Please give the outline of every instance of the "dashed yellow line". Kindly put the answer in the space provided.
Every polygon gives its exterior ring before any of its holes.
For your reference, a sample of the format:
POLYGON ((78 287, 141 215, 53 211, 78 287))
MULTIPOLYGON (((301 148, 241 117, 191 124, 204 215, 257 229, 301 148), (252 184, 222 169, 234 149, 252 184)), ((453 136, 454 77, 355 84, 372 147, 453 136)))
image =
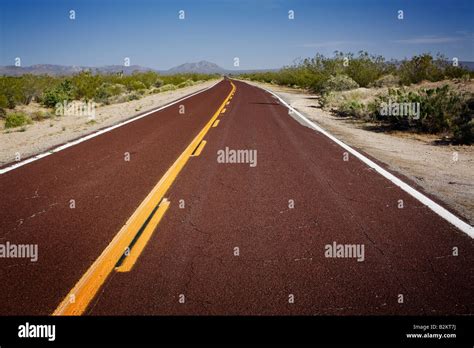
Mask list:
POLYGON ((220 121, 221 120, 217 119, 212 126, 213 128, 218 127, 216 126, 218 125, 220 121))
POLYGON ((226 108, 224 108, 221 112, 222 114, 226 112, 226 108))
POLYGON ((236 89, 236 87, 231 81, 232 90, 205 126, 193 140, 184 151, 167 171, 140 205, 100 255, 61 302, 52 315, 80 315, 85 312, 89 304, 95 296, 109 275, 114 269, 116 264, 130 245, 142 227, 163 197, 196 148, 201 142, 206 134, 225 106, 236 89))

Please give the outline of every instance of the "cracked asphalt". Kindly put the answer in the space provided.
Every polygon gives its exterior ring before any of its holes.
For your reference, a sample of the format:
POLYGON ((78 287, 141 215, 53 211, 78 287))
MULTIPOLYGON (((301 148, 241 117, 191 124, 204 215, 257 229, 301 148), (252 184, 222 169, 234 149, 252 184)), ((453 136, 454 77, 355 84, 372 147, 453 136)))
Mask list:
POLYGON ((191 158, 166 195, 171 204, 133 269, 127 273, 113 273, 88 309, 89 315, 275 315, 456 314, 472 314, 473 306, 474 245, 471 239, 400 189, 355 158, 343 161, 343 149, 323 135, 300 124, 288 114, 288 110, 269 94, 255 87, 236 81, 237 91, 217 127, 211 129, 205 138, 207 143, 200 156, 191 158), (236 150, 257 150, 258 163, 255 168, 246 163, 218 163, 216 154, 227 147, 236 150), (364 246, 364 260, 360 263, 354 258, 330 258, 325 255, 326 246, 333 243, 364 246), (458 256, 453 255, 453 247, 459 250, 458 256), (400 199, 404 208, 398 207, 400 199))

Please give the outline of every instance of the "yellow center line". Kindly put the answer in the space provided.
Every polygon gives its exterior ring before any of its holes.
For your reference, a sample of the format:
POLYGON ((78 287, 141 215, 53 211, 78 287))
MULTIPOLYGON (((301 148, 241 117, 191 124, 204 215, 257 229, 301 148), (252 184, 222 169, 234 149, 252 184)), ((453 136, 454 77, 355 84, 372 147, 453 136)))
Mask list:
POLYGON ((131 250, 129 255, 125 257, 124 262, 118 267, 116 269, 117 272, 129 272, 133 267, 152 235, 154 231, 164 215, 170 205, 170 201, 169 201, 164 198, 160 204, 157 210, 136 242, 133 246, 131 250))
MULTIPOLYGON (((207 142, 204 139, 199 145, 196 150, 196 151, 190 156, 195 157, 199 156, 207 142)), ((216 121, 218 121, 217 119, 216 121)))
POLYGON ((221 120, 217 119, 212 126, 213 128, 218 127, 216 126, 218 125, 220 121, 221 120))
POLYGON ((114 269, 117 262, 123 255, 145 222, 161 200, 175 179, 186 163, 193 152, 202 140, 217 118, 232 94, 236 89, 235 85, 231 82, 232 90, 205 126, 163 176, 112 240, 86 272, 61 302, 52 315, 80 315, 85 312, 89 304, 95 296, 109 275, 114 269))
POLYGON ((222 114, 226 112, 226 108, 224 108, 221 112, 222 114))

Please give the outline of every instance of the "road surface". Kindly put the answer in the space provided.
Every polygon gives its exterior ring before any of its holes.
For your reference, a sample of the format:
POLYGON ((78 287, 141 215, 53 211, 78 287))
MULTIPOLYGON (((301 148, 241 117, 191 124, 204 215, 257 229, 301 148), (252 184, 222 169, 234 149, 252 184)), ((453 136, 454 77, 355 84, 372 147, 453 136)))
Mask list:
POLYGON ((239 81, 225 79, 212 88, 155 113, 49 156, 0 175, 0 242, 38 244, 39 256, 37 263, 24 259, 1 259, 0 314, 71 314, 67 309, 81 298, 67 299, 73 293, 80 298, 87 288, 78 289, 86 283, 97 287, 79 313, 88 315, 301 314, 473 314, 474 245, 471 237, 464 233, 321 133, 307 127, 276 98, 267 92, 239 81), (140 212, 140 205, 175 164, 180 164, 154 207, 164 201, 161 220, 149 222, 162 208, 147 216, 151 231, 134 231, 135 238, 120 261, 107 252, 127 222, 140 212), (92 272, 108 262, 118 267, 104 272, 98 279, 92 272), (181 154, 197 139, 200 146, 191 156, 181 154), (130 269, 121 269, 131 251, 136 259, 130 269), (232 163, 231 150, 241 150, 241 163, 232 163), (327 254, 335 246, 345 248, 340 254, 327 254), (178 113, 182 104, 185 109, 184 115, 178 113))

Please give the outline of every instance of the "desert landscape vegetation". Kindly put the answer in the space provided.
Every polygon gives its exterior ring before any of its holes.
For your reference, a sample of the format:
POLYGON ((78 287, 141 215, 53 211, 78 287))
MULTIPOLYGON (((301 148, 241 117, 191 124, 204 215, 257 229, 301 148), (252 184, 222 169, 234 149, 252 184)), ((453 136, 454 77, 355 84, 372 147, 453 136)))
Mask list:
POLYGON ((473 114, 474 110, 474 90, 472 80, 473 72, 456 60, 451 60, 439 54, 435 56, 428 53, 417 55, 402 61, 388 61, 383 57, 362 51, 357 54, 337 52, 329 58, 317 53, 313 58, 303 59, 278 71, 259 72, 241 75, 243 79, 302 89, 320 96, 321 107, 332 110, 340 115, 377 123, 377 130, 412 132, 426 134, 435 134, 448 143, 469 144, 473 142, 474 130, 473 114), (408 103, 419 103, 420 109, 419 118, 408 117, 402 114, 383 115, 381 104, 389 102, 398 105, 408 103))

